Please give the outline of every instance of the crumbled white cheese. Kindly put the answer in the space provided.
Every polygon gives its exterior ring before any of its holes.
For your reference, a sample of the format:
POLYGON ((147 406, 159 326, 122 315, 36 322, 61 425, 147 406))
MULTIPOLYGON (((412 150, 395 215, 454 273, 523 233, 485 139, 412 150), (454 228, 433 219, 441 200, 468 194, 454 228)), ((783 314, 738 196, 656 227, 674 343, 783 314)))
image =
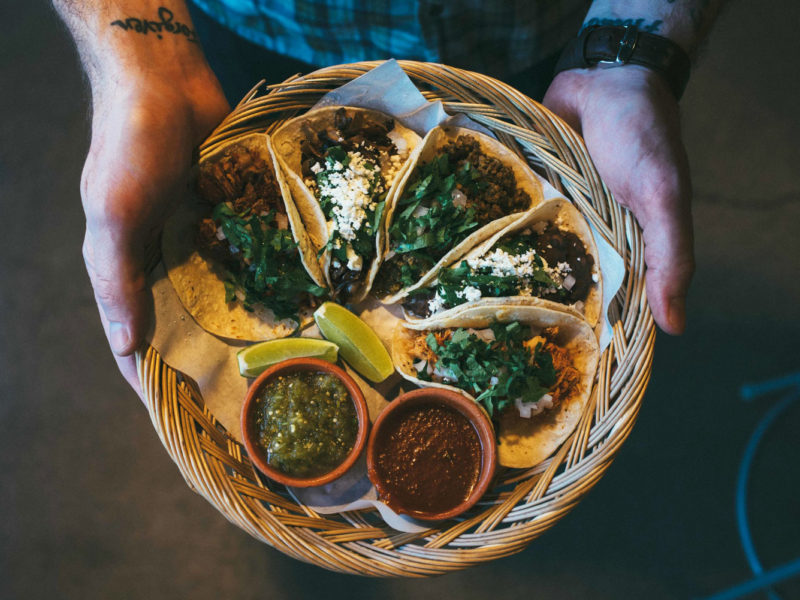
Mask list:
MULTIPOLYGON (((338 161, 328 166, 326 176, 318 187, 318 193, 332 200, 333 224, 327 223, 330 232, 334 227, 345 241, 353 241, 367 218, 367 210, 375 210, 376 203, 370 196, 370 184, 374 180, 376 173, 373 163, 368 162, 358 151, 352 151, 348 153, 350 160, 346 167, 338 161)), ((375 197, 384 190, 380 180, 374 188, 375 197)), ((317 163, 321 171, 323 167, 317 163)))
POLYGON ((465 298, 469 302, 475 301, 481 298, 482 294, 479 288, 471 286, 467 286, 462 290, 456 292, 456 296, 460 298, 465 298))
POLYGON ((488 268, 492 270, 492 275, 499 277, 508 276, 515 276, 520 277, 531 276, 536 268, 535 261, 536 251, 531 249, 524 253, 517 255, 513 255, 501 249, 497 249, 485 255, 466 260, 472 269, 488 268))
POLYGON ((363 258, 354 251, 351 246, 348 245, 346 249, 346 253, 348 261, 347 264, 347 268, 352 271, 360 271, 363 266, 363 258))
POLYGON ((386 188, 390 188, 393 183, 403 164, 403 158, 398 154, 393 154, 389 159, 388 167, 383 170, 383 174, 386 188))
MULTIPOLYGON (((543 269, 560 288, 563 281, 572 270, 569 264, 565 262, 559 262, 552 268, 540 254, 538 257, 542 264, 541 268, 536 264, 537 254, 534 248, 520 254, 511 254, 501 249, 496 249, 486 254, 475 258, 467 259, 467 263, 473 270, 484 269, 490 269, 492 275, 496 277, 514 276, 524 280, 531 277, 538 269, 543 269)), ((530 295, 530 287, 519 290, 522 295, 530 295)), ((554 294, 556 289, 552 287, 545 291, 554 294)))
POLYGON ((444 298, 437 293, 432 299, 428 301, 428 307, 431 314, 434 314, 444 309, 445 307, 444 298))

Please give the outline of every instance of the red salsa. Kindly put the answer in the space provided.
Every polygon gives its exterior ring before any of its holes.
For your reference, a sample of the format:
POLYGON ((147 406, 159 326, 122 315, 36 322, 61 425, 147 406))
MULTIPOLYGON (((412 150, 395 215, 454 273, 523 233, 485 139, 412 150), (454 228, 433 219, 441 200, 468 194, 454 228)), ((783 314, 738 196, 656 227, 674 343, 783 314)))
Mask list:
POLYGON ((382 483, 379 487, 380 495, 384 500, 409 512, 440 513, 456 507, 467 499, 478 481, 482 464, 482 449, 478 434, 471 422, 457 410, 436 404, 411 405, 390 415, 376 444, 375 471, 382 483))

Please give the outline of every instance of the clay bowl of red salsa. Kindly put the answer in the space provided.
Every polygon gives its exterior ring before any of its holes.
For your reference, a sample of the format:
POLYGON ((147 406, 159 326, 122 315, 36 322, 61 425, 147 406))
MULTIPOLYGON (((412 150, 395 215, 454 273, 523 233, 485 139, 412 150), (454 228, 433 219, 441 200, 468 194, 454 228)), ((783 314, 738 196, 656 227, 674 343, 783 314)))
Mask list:
POLYGON ((402 395, 390 403, 382 412, 374 424, 367 448, 368 474, 381 499, 395 511, 423 520, 440 520, 453 517, 472 507, 488 489, 496 468, 496 446, 493 426, 483 410, 472 400, 453 391, 436 388, 421 388, 402 395))
POLYGON ((324 360, 309 358, 298 358, 281 362, 265 370, 251 385, 246 396, 241 415, 241 428, 246 449, 254 465, 275 482, 294 487, 310 487, 326 484, 340 477, 356 462, 367 441, 369 426, 368 412, 363 394, 355 381, 341 368, 324 360))

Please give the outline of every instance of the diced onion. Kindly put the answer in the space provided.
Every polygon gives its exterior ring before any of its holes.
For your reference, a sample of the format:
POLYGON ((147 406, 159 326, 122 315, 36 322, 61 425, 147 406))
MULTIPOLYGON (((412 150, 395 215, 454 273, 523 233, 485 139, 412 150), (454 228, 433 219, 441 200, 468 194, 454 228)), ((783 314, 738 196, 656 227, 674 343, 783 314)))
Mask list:
POLYGON ((412 215, 416 218, 418 218, 423 216, 427 214, 430 210, 430 208, 426 206, 420 205, 413 211, 412 215))
POLYGON ((398 154, 403 155, 407 152, 408 148, 408 144, 406 140, 400 132, 394 129, 387 132, 387 135, 395 146, 398 152, 398 154))
POLYGON ((216 238, 221 241, 226 239, 226 237, 223 231, 221 226, 218 226, 216 230, 216 238))
POLYGON ((467 202, 467 198, 465 194, 458 188, 454 188, 451 194, 452 202, 454 206, 462 208, 466 207, 467 202))
POLYGON ((437 376, 447 381, 456 382, 457 378, 451 370, 447 369, 440 369, 437 365, 437 367, 433 369, 433 375, 437 376))
POLYGON ((483 329, 474 329, 471 328, 467 329, 467 333, 473 334, 483 341, 488 342, 492 342, 496 340, 495 335, 493 330, 489 328, 483 329))
POLYGON ((521 398, 516 398, 515 405, 519 413, 520 417, 528 419, 531 418, 531 410, 536 404, 535 402, 523 403, 521 398))
POLYGON ((576 278, 571 274, 564 278, 562 285, 567 291, 571 290, 574 286, 576 282, 576 278))
POLYGON ((552 395, 548 394, 544 394, 537 402, 523 402, 519 397, 515 399, 515 406, 522 418, 530 418, 543 412, 553 407, 552 395))
POLYGON ((423 371, 427 365, 427 360, 423 359, 413 364, 414 369, 419 373, 423 371))

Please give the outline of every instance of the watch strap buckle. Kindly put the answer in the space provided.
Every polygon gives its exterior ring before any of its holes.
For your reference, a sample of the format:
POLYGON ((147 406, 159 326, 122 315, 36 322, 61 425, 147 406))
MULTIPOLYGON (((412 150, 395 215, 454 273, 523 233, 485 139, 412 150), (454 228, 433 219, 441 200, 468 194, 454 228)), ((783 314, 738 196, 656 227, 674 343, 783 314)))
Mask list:
POLYGON ((626 25, 619 43, 616 56, 614 60, 598 60, 597 64, 608 66, 622 66, 629 62, 638 43, 639 37, 639 31, 637 27, 632 25, 626 25))

